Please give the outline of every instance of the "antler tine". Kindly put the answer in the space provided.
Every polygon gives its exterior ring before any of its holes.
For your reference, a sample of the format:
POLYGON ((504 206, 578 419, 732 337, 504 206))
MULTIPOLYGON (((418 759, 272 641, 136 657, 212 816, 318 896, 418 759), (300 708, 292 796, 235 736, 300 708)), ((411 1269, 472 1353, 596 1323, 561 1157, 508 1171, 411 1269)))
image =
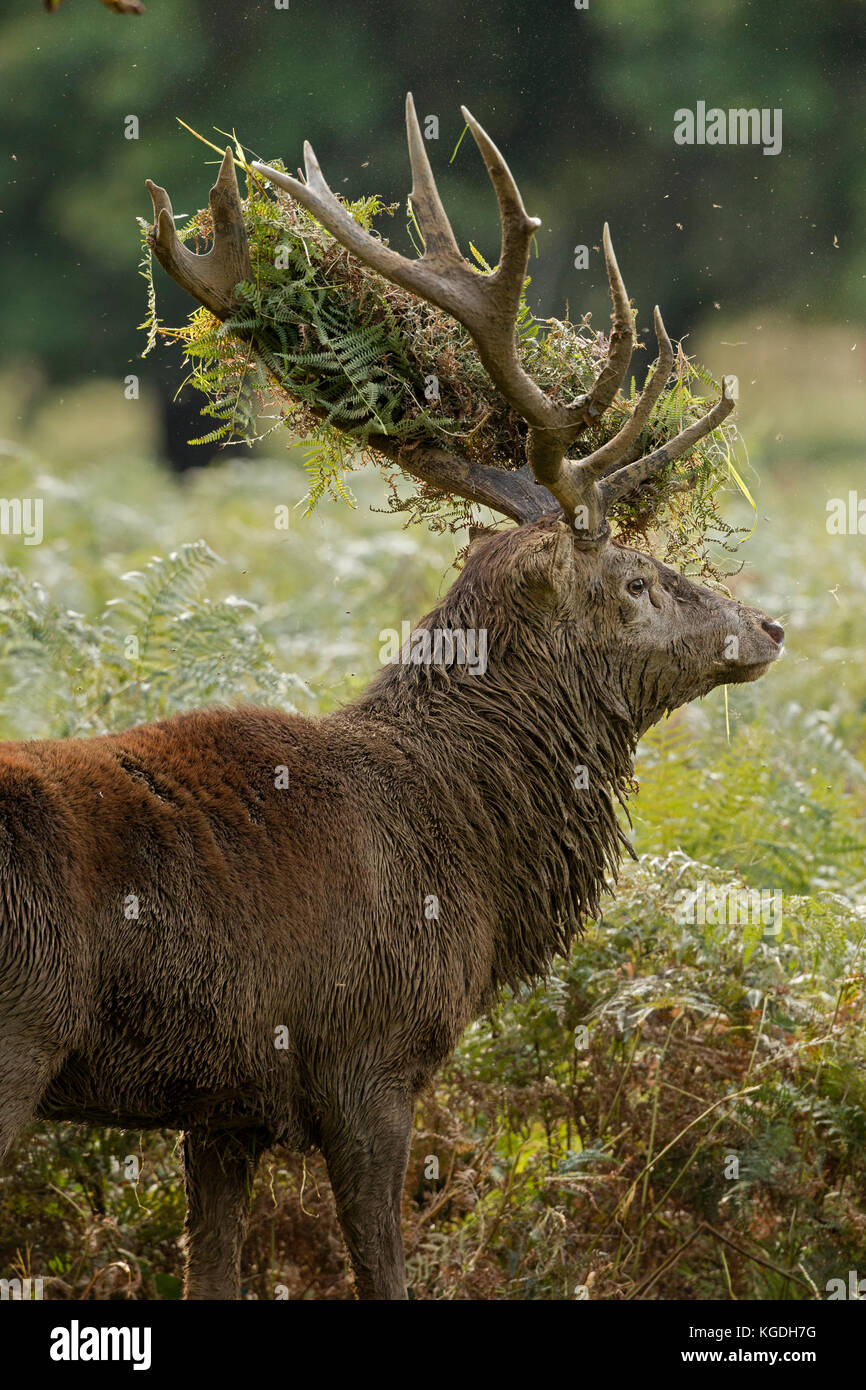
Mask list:
POLYGON ((224 319, 231 313, 236 285, 252 276, 247 238, 231 147, 226 149, 218 177, 209 195, 213 226, 213 244, 211 250, 203 254, 196 254, 183 244, 177 233, 170 199, 166 190, 147 179, 146 184, 153 202, 154 222, 148 238, 153 251, 162 266, 175 281, 219 318, 224 319))
POLYGON ((597 480, 612 470, 615 465, 623 462, 648 421, 651 412, 669 377, 674 361, 674 352, 662 319, 659 308, 654 306, 654 324, 659 350, 655 368, 632 413, 615 436, 591 454, 580 460, 579 466, 582 474, 589 479, 597 480))
MULTIPOLYGON (((556 497, 569 519, 573 519, 580 508, 589 518, 588 535, 600 535, 605 526, 593 484, 595 475, 590 470, 582 471, 585 461, 568 460, 564 457, 569 446, 587 426, 603 414, 613 401, 625 378, 632 353, 634 337, 630 300, 614 253, 608 223, 603 229, 603 249, 614 313, 606 361, 589 393, 579 397, 567 409, 569 418, 574 422, 570 428, 547 432, 530 430, 527 448, 527 457, 534 474, 556 497)), ((647 404, 647 414, 657 394, 655 376, 648 389, 656 391, 647 404)), ((663 357, 666 350, 659 338, 660 353, 663 357)), ((667 371, 658 389, 665 383, 667 371)))
POLYGON ((625 466, 602 479, 597 485, 603 510, 633 491, 669 463, 688 453, 698 441, 720 425, 735 408, 735 400, 733 396, 733 378, 724 377, 722 383, 722 397, 705 416, 679 433, 674 439, 647 456, 625 466))
POLYGON ((449 220, 442 204, 429 161, 417 118, 412 93, 408 92, 406 98, 405 110, 407 137, 413 182, 410 197, 424 240, 424 259, 433 264, 439 263, 443 267, 462 266, 464 259, 459 249, 449 220))
POLYGON ((585 414, 592 420, 601 415, 612 403, 626 376, 634 344, 634 330, 629 298, 614 252, 608 224, 604 223, 603 232, 603 247, 606 267, 614 311, 607 360, 583 406, 585 414))
POLYGON ((563 459, 560 478, 552 489, 586 543, 594 543, 609 532, 605 514, 611 505, 633 491, 671 462, 690 452, 698 441, 720 425, 733 410, 735 404, 728 378, 723 378, 723 397, 705 416, 682 431, 670 441, 650 454, 633 462, 635 443, 648 420, 653 406, 664 388, 673 364, 674 353, 657 305, 654 311, 654 323, 659 350, 656 366, 631 415, 612 439, 581 460, 563 459))
POLYGON ((461 106, 461 113, 482 156, 497 197, 500 214, 501 234, 500 263, 491 278, 503 286, 503 298, 509 311, 512 331, 522 291, 531 240, 535 232, 541 225, 541 220, 527 214, 519 189, 506 162, 495 144, 465 106, 461 106))

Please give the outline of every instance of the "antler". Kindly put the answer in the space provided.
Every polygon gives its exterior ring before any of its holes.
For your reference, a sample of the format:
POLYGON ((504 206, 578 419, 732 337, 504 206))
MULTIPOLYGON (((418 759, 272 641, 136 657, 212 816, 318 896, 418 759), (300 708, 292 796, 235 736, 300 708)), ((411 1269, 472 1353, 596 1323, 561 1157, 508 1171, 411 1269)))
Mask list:
POLYGON ((254 169, 291 194, 350 251, 389 280, 446 310, 466 328, 493 383, 528 426, 527 461, 537 482, 546 487, 572 522, 591 540, 607 533, 605 508, 690 449, 734 408, 726 389, 720 402, 705 416, 645 459, 633 463, 629 456, 670 373, 674 356, 657 307, 654 313, 659 352, 657 365, 631 416, 613 439, 583 460, 567 459, 566 452, 583 430, 608 408, 625 378, 634 342, 630 304, 605 223, 603 246, 614 311, 607 360, 590 393, 566 405, 551 400, 525 371, 517 352, 515 322, 525 276, 530 240, 540 221, 527 215, 518 187, 500 151, 465 106, 460 109, 485 162, 499 204, 501 228, 501 257, 496 271, 483 276, 462 257, 439 196, 416 115, 411 92, 406 99, 407 136, 413 179, 411 200, 424 240, 424 253, 418 261, 404 257, 362 228, 328 187, 310 143, 305 142, 305 183, 259 162, 254 169))
MULTIPOLYGON (((149 180, 145 181, 154 206, 154 221, 148 240, 157 260, 177 283, 221 320, 227 319, 234 307, 237 284, 252 277, 247 238, 231 147, 227 147, 218 177, 209 195, 215 236, 210 252, 196 255, 180 241, 176 231, 171 202, 166 190, 149 180)), ((480 505, 486 505, 519 522, 534 519, 556 508, 555 498, 536 485, 528 467, 512 471, 467 460, 422 440, 411 445, 385 435, 370 435, 369 445, 396 463, 403 470, 442 492, 456 494, 480 505)))
POLYGON ((154 210, 154 223, 148 238, 153 251, 168 274, 189 293, 221 320, 227 318, 231 311, 236 285, 252 278, 248 244, 231 148, 227 147, 217 180, 210 192, 209 200, 213 223, 213 245, 209 252, 202 254, 193 253, 181 242, 176 230, 171 202, 166 190, 147 179, 146 184, 151 196, 154 210))
MULTIPOLYGON (((560 509, 590 544, 608 535, 605 510, 683 454, 724 419, 735 405, 726 379, 721 400, 705 415, 645 458, 635 458, 637 441, 669 376, 674 354, 657 307, 654 316, 659 352, 655 368, 631 415, 612 439, 582 460, 565 457, 573 442, 610 407, 626 376, 634 343, 630 303, 605 223, 602 245, 614 309, 607 359, 590 391, 567 404, 552 400, 527 373, 518 354, 515 329, 531 239, 541 221, 527 215, 518 187, 501 153, 466 108, 460 108, 487 168, 500 207, 501 258, 495 272, 482 276, 461 254, 437 190, 410 92, 406 100, 406 127, 413 181, 411 200, 424 240, 424 253, 418 261, 404 257, 362 228, 329 188, 310 144, 305 142, 305 182, 256 161, 252 167, 303 205, 345 248, 385 278, 445 310, 467 329, 489 376, 506 401, 528 425, 527 464, 513 472, 459 458, 427 442, 407 446, 387 436, 371 436, 368 442, 406 471, 440 489, 489 506, 521 522, 560 509)), ((156 219, 149 238, 155 255, 171 277, 222 320, 230 315, 238 283, 251 277, 248 246, 230 146, 209 199, 215 228, 212 250, 196 256, 178 239, 168 194, 148 180, 156 219)))
POLYGON ((632 349, 632 319, 627 296, 607 237, 605 247, 614 295, 615 317, 608 362, 591 392, 566 406, 552 401, 526 372, 517 353, 515 327, 531 239, 541 220, 527 216, 519 190, 500 152, 468 110, 460 109, 482 155, 498 199, 501 225, 500 266, 490 275, 481 275, 461 255, 439 196, 410 92, 406 98, 406 127, 413 181, 411 200, 426 247, 419 261, 403 257, 361 227, 328 187, 309 141, 304 146, 306 183, 257 162, 253 167, 300 202, 349 250, 384 277, 444 309, 466 327, 492 382, 529 427, 527 458, 535 476, 565 506, 557 490, 561 462, 570 443, 611 403, 625 376, 632 349))

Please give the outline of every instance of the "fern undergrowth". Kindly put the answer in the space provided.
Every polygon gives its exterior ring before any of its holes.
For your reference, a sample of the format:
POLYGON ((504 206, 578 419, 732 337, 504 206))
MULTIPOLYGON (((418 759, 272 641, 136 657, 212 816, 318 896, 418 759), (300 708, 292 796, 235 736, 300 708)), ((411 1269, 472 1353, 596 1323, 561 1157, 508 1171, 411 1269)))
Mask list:
POLYGON ((12 727, 17 737, 38 735, 53 726, 58 736, 97 734, 205 704, 248 699, 292 709, 292 695, 309 692, 299 677, 280 671, 252 619, 253 605, 232 595, 216 603, 204 593, 210 572, 221 560, 204 541, 186 544, 166 557, 154 557, 144 569, 122 575, 123 594, 108 601, 101 615, 92 620, 51 600, 39 584, 25 581, 18 571, 0 565, 0 723, 12 727))
MULTIPOLYGON (((823 1299, 866 1265, 866 967, 866 836, 866 683, 852 652, 851 605, 865 578, 859 549, 841 558, 820 528, 808 537, 817 565, 808 606, 793 615, 794 654, 756 688, 738 688, 731 741, 698 709, 685 712, 644 739, 637 767, 640 791, 631 804, 639 862, 624 866, 615 897, 539 990, 508 995, 468 1031, 452 1063, 420 1101, 402 1212, 411 1291, 415 1299, 823 1299), (763 891, 779 907, 772 923, 732 914, 729 904, 763 891), (724 910, 685 912, 698 890, 724 910), (824 593, 829 573, 843 585, 841 599, 824 593)), ((127 571, 87 618, 11 568, 0 572, 0 721, 6 737, 109 731, 193 705, 247 698, 281 704, 306 695, 261 635, 262 615, 236 599, 210 597, 225 569, 201 541, 127 571)), ((49 1299, 177 1298, 181 1289, 183 1201, 175 1136, 41 1124, 19 1143, 14 1169, 0 1179, 0 1277, 44 1276, 49 1299)), ((351 1289, 322 1159, 270 1154, 256 1183, 244 1263, 247 1298, 343 1298, 351 1289)), ((299 588, 292 606, 313 604, 315 639, 321 646, 347 625, 332 582, 338 576, 376 601, 351 623, 376 633, 381 622, 383 541, 341 536, 333 572, 312 564, 319 545, 307 524, 292 535, 299 588)), ((207 505, 214 539, 235 538, 240 497, 250 506, 251 543, 261 544, 261 517, 274 500, 274 474, 260 487, 267 506, 257 513, 248 470, 227 502, 224 482, 207 505)), ((105 476, 94 472, 81 514, 99 537, 105 530, 105 476)), ((794 511, 780 517, 766 571, 782 584, 784 543, 794 511)), ((279 549, 267 571, 272 593, 287 581, 279 549)), ((149 515, 157 520, 164 484, 155 474, 149 515)), ((395 550, 403 593, 413 565, 395 550)), ((31 570, 49 559, 38 549, 24 553, 31 570)))

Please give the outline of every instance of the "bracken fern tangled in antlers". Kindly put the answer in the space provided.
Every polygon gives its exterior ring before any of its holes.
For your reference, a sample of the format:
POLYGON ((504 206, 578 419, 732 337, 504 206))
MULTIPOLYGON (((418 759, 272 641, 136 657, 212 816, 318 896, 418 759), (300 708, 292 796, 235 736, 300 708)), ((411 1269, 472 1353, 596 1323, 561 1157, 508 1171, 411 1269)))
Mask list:
MULTIPOLYGON (((468 330, 444 309, 389 280, 338 241, 294 195, 250 166, 239 146, 235 158, 247 174, 246 198, 239 205, 246 246, 229 243, 236 262, 222 276, 240 275, 233 297, 195 310, 183 327, 167 327, 157 317, 150 260, 154 234, 142 223, 149 298, 147 352, 161 336, 182 346, 191 369, 188 381, 208 398, 202 412, 216 423, 198 442, 251 443, 260 438, 265 417, 306 441, 311 507, 327 493, 351 500, 344 476, 360 463, 379 462, 390 484, 389 506, 438 529, 463 525, 476 518, 472 499, 415 467, 420 451, 438 447, 470 466, 516 473, 523 463, 531 431, 522 415, 495 389, 468 330)), ((733 461, 738 434, 724 415, 683 454, 626 495, 610 500, 605 511, 624 541, 654 550, 686 571, 720 580, 724 575, 709 553, 714 546, 733 551, 738 531, 718 512, 718 490, 740 480, 733 461)), ((634 379, 616 393, 605 410, 579 427, 582 459, 614 441, 625 427, 636 428, 629 457, 643 459, 707 417, 704 391, 716 387, 712 376, 679 348, 654 366, 658 389, 641 419, 634 379)), ((525 298, 528 279, 522 279, 513 329, 517 361, 550 403, 562 412, 588 398, 610 355, 618 321, 609 334, 592 329, 589 314, 578 322, 534 317, 525 298)), ((175 236, 180 255, 213 239, 215 214, 223 219, 220 190, 231 156, 228 151, 210 208, 197 212, 175 236)), ((397 211, 374 196, 351 202, 334 199, 362 232, 388 246, 373 229, 374 218, 397 211)), ((479 278, 495 273, 474 246, 479 278)), ((268 167, 286 179, 281 160, 268 167)), ((635 314, 625 299, 632 336, 635 314)))

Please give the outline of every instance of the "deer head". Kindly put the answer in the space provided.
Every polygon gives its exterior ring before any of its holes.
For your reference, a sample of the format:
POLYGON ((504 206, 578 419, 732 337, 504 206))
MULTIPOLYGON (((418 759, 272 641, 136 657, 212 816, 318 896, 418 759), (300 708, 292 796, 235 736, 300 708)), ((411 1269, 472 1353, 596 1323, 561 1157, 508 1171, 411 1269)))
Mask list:
MULTIPOLYGON (((478 575, 479 564, 502 572, 498 601, 505 592, 505 568, 511 567, 511 591, 535 595, 536 618, 569 623, 579 649, 600 653, 637 736, 664 713, 722 684, 755 680, 781 654, 784 632, 765 615, 684 577, 650 556, 616 543, 606 516, 611 505, 656 476, 720 424, 734 408, 731 380, 724 378, 722 396, 703 417, 642 458, 636 445, 670 376, 675 356, 658 307, 653 312, 659 357, 631 414, 611 440, 582 457, 568 457, 582 434, 611 405, 625 379, 633 348, 633 318, 606 224, 603 245, 613 307, 607 359, 589 392, 565 404, 551 399, 527 373, 518 355, 515 328, 531 239, 540 222, 526 213, 519 190, 499 150, 466 108, 460 109, 485 163, 498 200, 501 226, 500 264, 491 274, 480 274, 460 253, 433 177, 410 93, 406 102, 406 125, 413 180, 411 202, 425 243, 422 257, 410 261, 360 226, 328 186, 310 144, 305 144, 305 179, 297 179, 259 162, 254 171, 289 193, 350 252, 383 277, 446 311, 466 328, 494 387, 527 426, 525 463, 513 471, 462 459, 435 445, 407 448, 384 435, 370 435, 369 443, 423 482, 493 509, 520 525, 499 535, 470 557, 454 595, 488 592, 478 575)), ((230 147, 211 195, 215 242, 208 254, 195 255, 179 242, 166 192, 148 182, 156 217, 150 238, 155 255, 173 278, 221 319, 230 313, 236 284, 251 274, 243 216, 230 147)))
MULTIPOLYGON (((504 678, 504 696, 527 683, 517 672, 532 668, 549 695, 554 680, 561 689, 559 696, 571 724, 601 724, 608 715, 630 732, 632 743, 667 713, 721 685, 758 679, 781 654, 784 630, 761 612, 726 595, 691 581, 652 556, 605 539, 592 546, 576 544, 568 523, 562 517, 549 517, 533 523, 482 536, 471 544, 462 572, 437 609, 424 620, 424 626, 442 629, 478 629, 488 633, 489 682, 504 678)), ((437 681, 437 672, 421 670, 414 679, 437 681)))

